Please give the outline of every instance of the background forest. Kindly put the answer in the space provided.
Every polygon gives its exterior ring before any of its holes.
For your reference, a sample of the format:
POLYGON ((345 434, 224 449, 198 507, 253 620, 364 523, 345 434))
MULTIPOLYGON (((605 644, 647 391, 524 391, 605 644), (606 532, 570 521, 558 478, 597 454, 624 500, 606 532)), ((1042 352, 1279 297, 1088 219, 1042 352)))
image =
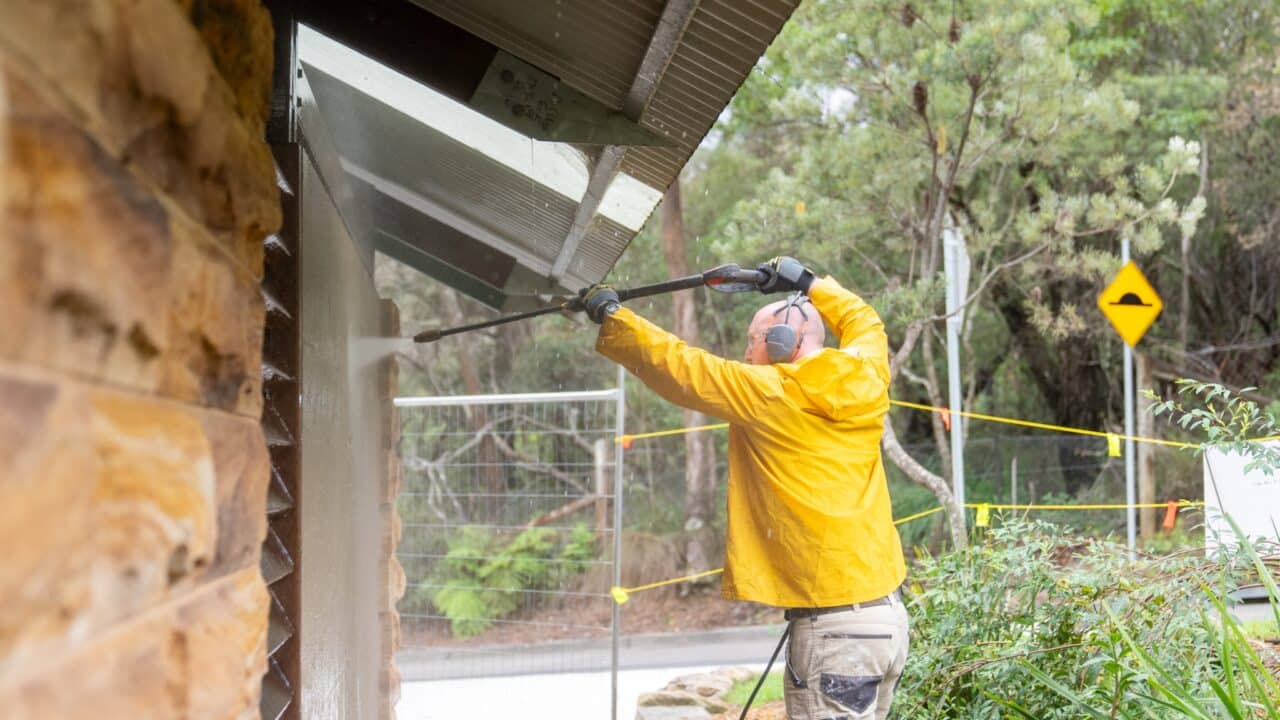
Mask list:
MULTIPOLYGON (((1121 343, 1094 305, 1096 296, 1118 269, 1121 238, 1132 239, 1135 259, 1164 298, 1165 310, 1138 348, 1139 386, 1167 396, 1180 376, 1219 383, 1275 412, 1280 387, 1280 7, 1241 0, 977 0, 961 3, 810 0, 798 10, 607 281, 622 287, 651 282, 728 262, 751 265, 779 254, 792 254, 862 295, 882 313, 891 344, 895 398, 937 406, 946 405, 941 241, 945 229, 963 234, 973 260, 961 355, 965 409, 1109 432, 1122 429, 1121 343)), ((434 395, 608 388, 616 383, 614 366, 593 353, 594 327, 585 318, 550 317, 415 347, 401 361, 400 394, 434 395)), ((638 445, 627 466, 626 526, 672 540, 689 570, 718 566, 721 558, 723 433, 700 433, 638 445)), ((967 426, 968 501, 1123 500, 1122 460, 1108 457, 1106 443, 974 422, 967 426)), ((940 414, 895 409, 886 439, 896 517, 935 506, 949 483, 948 435, 940 414)), ((765 297, 692 292, 633 303, 633 309, 718 354, 739 358, 749 318, 765 297)), ((377 269, 382 292, 399 304, 405 330, 491 318, 493 312, 402 266, 383 261, 377 269)), ((1149 494, 1158 500, 1200 497, 1199 460, 1186 453, 1145 451, 1139 460, 1149 494)), ((628 387, 627 429, 638 432, 709 422, 667 404, 633 381, 628 387)), ((937 515, 901 528, 905 543, 938 547, 948 543, 946 519, 937 515)), ((1101 533, 1123 527, 1123 513, 1082 513, 1053 518, 1101 533)), ((1177 429, 1142 412, 1139 434, 1176 438, 1177 429)), ((1154 515, 1144 518, 1144 536, 1156 543, 1154 515)))

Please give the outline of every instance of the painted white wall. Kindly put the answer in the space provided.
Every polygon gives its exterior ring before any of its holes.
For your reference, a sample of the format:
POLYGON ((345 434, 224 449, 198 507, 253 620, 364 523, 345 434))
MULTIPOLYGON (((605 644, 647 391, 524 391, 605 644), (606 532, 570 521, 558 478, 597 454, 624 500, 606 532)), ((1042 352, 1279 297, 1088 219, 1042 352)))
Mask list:
MULTIPOLYGON (((1280 473, 1268 473, 1261 470, 1245 471, 1254 459, 1249 455, 1210 448, 1204 454, 1203 466, 1204 470, 1205 526, 1206 550, 1211 552, 1224 543, 1232 543, 1235 537, 1234 531, 1223 515, 1229 515, 1240 527, 1243 533, 1250 538, 1263 537, 1275 541, 1280 540, 1280 473)), ((1270 447, 1280 452, 1280 443, 1271 443, 1270 447)))
POLYGON ((357 339, 379 335, 381 312, 373 282, 310 158, 304 154, 301 188, 302 214, 301 300, 302 474, 298 496, 301 513, 301 618, 298 630, 301 654, 300 717, 333 720, 378 718, 379 669, 382 658, 378 620, 382 534, 378 515, 381 429, 377 365, 353 350, 357 339))

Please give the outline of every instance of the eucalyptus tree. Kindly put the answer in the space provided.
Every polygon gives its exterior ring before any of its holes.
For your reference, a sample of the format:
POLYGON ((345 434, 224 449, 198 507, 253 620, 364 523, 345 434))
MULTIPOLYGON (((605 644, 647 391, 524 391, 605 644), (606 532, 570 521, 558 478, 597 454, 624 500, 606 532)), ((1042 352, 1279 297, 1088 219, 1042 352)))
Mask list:
MULTIPOLYGON (((1159 253, 1168 239, 1193 233, 1206 204, 1194 191, 1200 161, 1198 142, 1174 135, 1154 138, 1137 149, 1125 142, 1140 126, 1141 109, 1118 82, 1097 79, 1072 52, 1073 39, 1099 22, 1093 4, 1082 0, 989 0, 900 3, 816 0, 801 8, 735 99, 722 141, 765 159, 769 169, 751 193, 737 202, 715 240, 726 250, 760 256, 790 252, 837 275, 872 300, 886 320, 893 348, 890 363, 900 390, 922 395, 933 405, 944 404, 934 360, 943 315, 942 232, 951 228, 965 237, 973 262, 973 279, 966 302, 966 407, 991 394, 1000 366, 1016 356, 1054 418, 1092 424, 1100 420, 1097 393, 1108 387, 1098 324, 1089 309, 1103 283, 1117 270, 1120 241, 1129 238, 1138 257, 1159 253), (975 337, 982 337, 982 353, 971 351, 975 337)), ((963 545, 959 513, 947 485, 902 448, 892 422, 886 423, 885 454, 912 479, 930 488, 950 509, 954 543, 963 545)), ((933 416, 934 435, 944 467, 950 463, 940 416, 933 416)))

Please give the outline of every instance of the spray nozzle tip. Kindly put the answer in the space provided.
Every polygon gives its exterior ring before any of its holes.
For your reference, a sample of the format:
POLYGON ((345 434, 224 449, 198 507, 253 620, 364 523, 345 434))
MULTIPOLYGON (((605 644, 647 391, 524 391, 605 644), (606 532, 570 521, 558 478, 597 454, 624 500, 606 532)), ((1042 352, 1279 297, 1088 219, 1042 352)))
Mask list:
POLYGON ((414 343, 428 343, 436 341, 443 337, 442 331, 437 328, 429 328, 413 336, 414 343))

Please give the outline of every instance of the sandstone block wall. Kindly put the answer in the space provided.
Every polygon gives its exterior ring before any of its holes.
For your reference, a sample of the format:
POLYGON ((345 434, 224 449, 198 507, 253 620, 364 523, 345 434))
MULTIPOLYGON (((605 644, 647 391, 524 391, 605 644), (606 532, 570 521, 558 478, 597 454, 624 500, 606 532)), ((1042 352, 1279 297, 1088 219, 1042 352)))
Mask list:
POLYGON ((258 567, 269 465, 259 421, 263 305, 259 291, 263 238, 281 222, 272 159, 262 138, 271 76, 271 20, 256 0, 45 0, 0 3, 0 382, 0 656, 0 707, 5 717, 257 718, 269 602, 258 567))
MULTIPOLYGON (((399 413, 394 404, 398 389, 398 362, 394 355, 384 360, 381 370, 381 387, 383 454, 381 491, 379 501, 380 526, 383 534, 380 549, 385 565, 381 574, 382 590, 379 595, 379 627, 381 636, 382 662, 380 673, 380 717, 390 720, 395 717, 394 708, 400 697, 400 675, 394 659, 400 648, 400 619, 396 606, 406 591, 406 576, 396 554, 401 537, 402 527, 396 503, 401 487, 402 466, 398 451, 401 428, 399 413)), ((383 300, 383 335, 398 338, 401 333, 398 307, 391 300, 383 300)))

